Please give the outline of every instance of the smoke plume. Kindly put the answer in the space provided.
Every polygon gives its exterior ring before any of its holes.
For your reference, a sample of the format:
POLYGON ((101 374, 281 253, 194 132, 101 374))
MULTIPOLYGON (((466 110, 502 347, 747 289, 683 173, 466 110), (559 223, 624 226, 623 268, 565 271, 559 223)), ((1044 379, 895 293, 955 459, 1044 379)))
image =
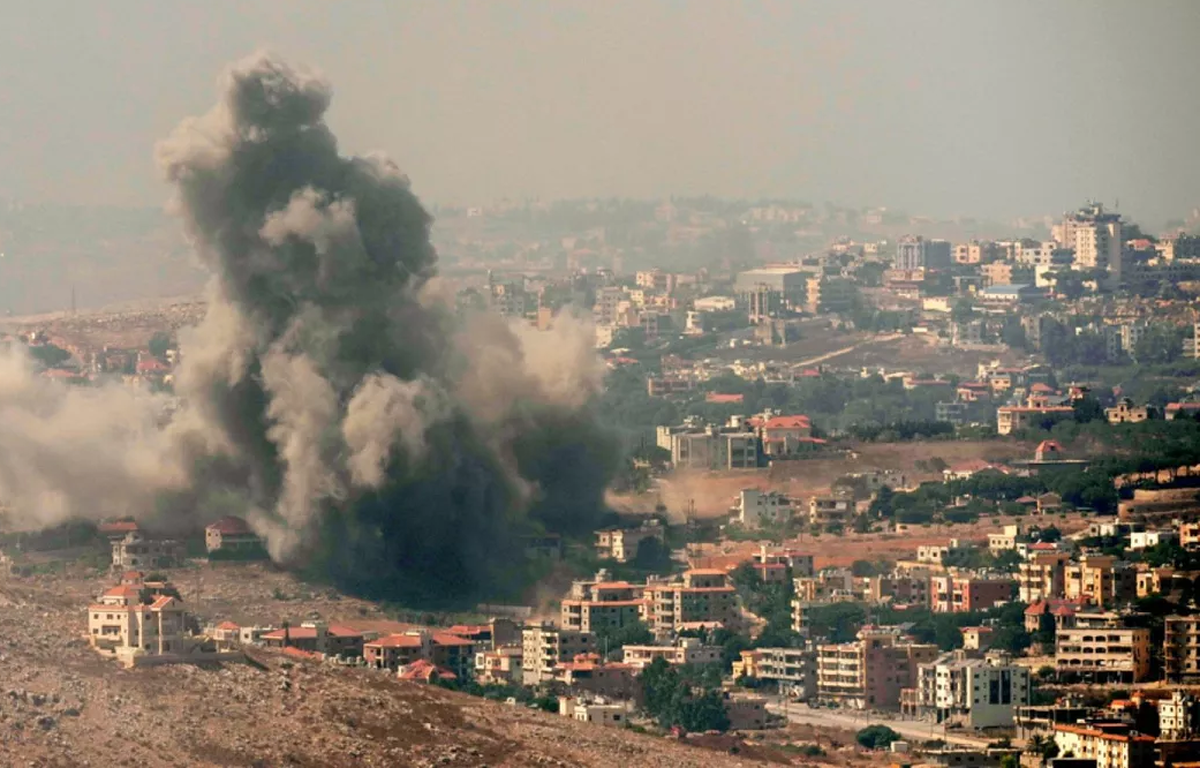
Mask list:
POLYGON ((262 535, 278 562, 309 567, 361 593, 457 593, 505 587, 517 575, 521 536, 549 531, 580 532, 595 523, 614 463, 612 443, 588 407, 604 376, 585 323, 562 315, 546 333, 487 314, 460 319, 439 294, 429 216, 394 163, 380 156, 344 157, 324 120, 332 89, 323 78, 261 53, 237 64, 223 78, 220 100, 207 115, 187 120, 156 148, 157 163, 176 191, 172 205, 213 278, 207 317, 183 336, 175 389, 183 405, 169 421, 155 417, 162 404, 117 390, 55 391, 48 405, 28 385, 6 383, 11 361, 0 367, 0 406, 7 426, 0 440, 0 491, 24 517, 44 522, 69 516, 111 514, 114 503, 166 525, 202 524, 221 513, 243 514, 262 535), (70 433, 81 461, 61 462, 63 446, 43 444, 70 433), (11 435, 12 419, 33 421, 11 435), (121 403, 119 408, 87 402, 93 398, 121 403), (84 507, 89 496, 106 508, 84 507), (62 463, 63 478, 48 465, 62 463))

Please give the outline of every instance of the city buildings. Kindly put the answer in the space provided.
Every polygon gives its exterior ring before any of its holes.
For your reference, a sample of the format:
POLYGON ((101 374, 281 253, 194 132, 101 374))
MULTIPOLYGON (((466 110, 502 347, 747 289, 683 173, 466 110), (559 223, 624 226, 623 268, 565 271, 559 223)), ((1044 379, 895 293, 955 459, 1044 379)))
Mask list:
POLYGON ((1165 635, 1163 668, 1165 679, 1175 682, 1200 682, 1200 615, 1183 616, 1178 615, 1165 617, 1165 635))
POLYGON ((677 666, 688 665, 701 665, 719 663, 722 658, 722 647, 705 645, 697 638, 686 637, 677 639, 672 645, 627 645, 623 647, 623 662, 638 670, 643 669, 658 658, 662 658, 669 664, 677 666))
POLYGON ((1155 737, 1148 735, 1138 734, 1127 725, 1115 724, 1080 725, 1057 723, 1054 727, 1054 740, 1058 748, 1058 755, 1069 755, 1081 759, 1095 761, 1096 768, 1152 768, 1154 760, 1155 737))
POLYGON ((950 266, 952 259, 950 243, 943 240, 932 240, 919 236, 906 236, 901 238, 897 244, 894 264, 895 270, 910 271, 924 269, 942 269, 950 266))
POLYGON ((629 529, 615 528, 604 529, 596 532, 596 550, 599 557, 625 563, 635 558, 642 543, 652 538, 665 546, 665 530, 658 520, 651 520, 642 523, 638 528, 629 529))
POLYGON ((242 518, 231 516, 226 516, 205 527, 205 540, 206 548, 209 553, 218 552, 243 552, 263 549, 262 541, 242 518))
POLYGON ((1013 580, 1001 578, 982 578, 970 576, 950 575, 942 575, 931 578, 931 609, 936 613, 948 613, 971 612, 987 610, 999 604, 1010 601, 1014 596, 1016 584, 1013 580))
POLYGON ((1079 680, 1094 683, 1137 683, 1148 679, 1151 671, 1150 632, 1149 628, 1124 626, 1122 615, 1114 613, 1080 613, 1076 614, 1074 627, 1057 629, 1055 650, 1055 669, 1060 681, 1079 680))
POLYGON ((933 661, 939 653, 936 645, 915 643, 898 627, 879 627, 865 626, 860 630, 856 642, 818 645, 816 651, 817 694, 820 699, 854 709, 884 709, 899 707, 901 690, 914 687, 919 665, 933 661))
POLYGON ((733 676, 735 680, 743 676, 750 678, 777 682, 786 694, 797 699, 807 700, 816 695, 816 667, 814 651, 808 648, 761 648, 741 652, 741 659, 734 662, 733 676))
POLYGON ((582 588, 577 581, 571 599, 562 600, 560 625, 565 629, 583 632, 592 632, 602 628, 618 628, 632 625, 640 620, 643 604, 641 587, 625 582, 599 582, 582 588))
POLYGON ((91 646, 99 652, 117 657, 127 666, 133 666, 140 656, 180 655, 190 650, 191 642, 188 636, 186 616, 181 601, 170 595, 144 595, 141 585, 124 584, 107 589, 88 609, 88 635, 91 646))
POLYGON ((281 649, 290 648, 314 654, 351 658, 364 655, 364 637, 362 633, 350 627, 318 621, 304 621, 297 627, 288 626, 263 634, 260 639, 264 646, 281 649))
POLYGON ((1061 223, 1052 228, 1052 237, 1059 245, 1074 252, 1073 268, 1079 271, 1103 271, 1108 273, 1108 279, 1115 284, 1120 284, 1122 277, 1123 255, 1122 224, 1120 214, 1105 211, 1102 203, 1090 202, 1076 211, 1065 214, 1061 223))
POLYGON ((810 499, 808 513, 809 525, 814 529, 827 527, 833 525, 845 525, 850 523, 856 514, 856 506, 853 498, 834 496, 815 496, 810 499))
POLYGON ((656 638, 665 638, 682 629, 702 626, 735 628, 741 625, 741 610, 735 587, 729 583, 727 571, 718 569, 692 569, 683 573, 682 578, 667 581, 655 580, 647 583, 644 590, 645 621, 656 638))
POLYGON ((133 530, 112 542, 112 571, 117 572, 142 569, 167 568, 177 564, 182 554, 182 546, 176 541, 152 539, 139 530, 133 530))
POLYGON ((793 508, 791 499, 783 494, 751 488, 742 490, 739 494, 734 509, 734 520, 746 528, 759 528, 764 522, 771 523, 787 522, 792 517, 793 508))
POLYGON ((1029 704, 1031 689, 1029 668, 1014 664, 1006 653, 988 653, 985 658, 967 658, 960 654, 948 654, 933 662, 920 665, 918 674, 917 705, 920 712, 930 714, 936 722, 976 729, 1013 726, 1015 708, 1029 704))
POLYGON ((657 445, 670 453, 672 464, 679 468, 710 470, 756 468, 759 463, 759 439, 757 434, 736 421, 723 426, 690 424, 657 427, 657 445))
POLYGON ((596 638, 593 633, 557 628, 547 624, 533 624, 522 629, 522 653, 521 657, 522 681, 525 685, 536 685, 553 679, 555 667, 562 661, 568 661, 580 655, 594 652, 597 646, 596 638))

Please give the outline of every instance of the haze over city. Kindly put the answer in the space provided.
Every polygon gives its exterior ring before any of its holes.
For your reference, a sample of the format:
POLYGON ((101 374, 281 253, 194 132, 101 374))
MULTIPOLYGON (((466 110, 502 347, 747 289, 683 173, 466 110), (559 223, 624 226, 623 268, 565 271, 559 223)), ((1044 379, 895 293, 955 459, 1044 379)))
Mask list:
POLYGON ((923 215, 1004 218, 1062 210, 1068 201, 1099 199, 1154 227, 1200 204, 1200 160, 1193 150, 1200 95, 1192 82, 1200 64, 1193 36, 1200 24, 1200 5, 1184 0, 1153 2, 861 2, 359 2, 350 7, 319 1, 180 4, 138 0, 83 4, 50 0, 0 9, 0 100, 6 119, 0 146, 0 195, 33 201, 159 206, 165 197, 148 148, 183 114, 194 114, 212 96, 214 71, 250 50, 266 48, 319 68, 339 85, 329 120, 347 152, 387 151, 412 178, 418 195, 431 204, 482 204, 507 199, 714 194, 725 197, 774 197, 900 208, 923 215))
POLYGON ((28 4, 0 9, 0 765, 183 768, 503 767, 1200 768, 1200 188, 1194 139, 1200 2, 435 2, 115 2, 28 4))

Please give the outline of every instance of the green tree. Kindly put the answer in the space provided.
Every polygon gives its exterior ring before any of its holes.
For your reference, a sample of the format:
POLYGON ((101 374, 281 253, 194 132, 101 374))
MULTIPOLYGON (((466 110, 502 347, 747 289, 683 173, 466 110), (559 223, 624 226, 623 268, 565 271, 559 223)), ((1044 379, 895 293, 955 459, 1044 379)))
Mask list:
POLYGON ((54 367, 60 365, 70 359, 71 354, 65 350, 52 344, 35 345, 28 348, 29 353, 33 358, 47 367, 54 367))
POLYGON ((865 748, 870 749, 887 749, 895 741, 901 740, 900 734, 885 725, 873 724, 858 731, 855 737, 857 742, 865 748))
POLYGON ((166 357, 167 351, 171 348, 173 343, 170 334, 163 331, 159 331, 154 334, 149 341, 148 348, 151 354, 156 357, 161 359, 166 357))

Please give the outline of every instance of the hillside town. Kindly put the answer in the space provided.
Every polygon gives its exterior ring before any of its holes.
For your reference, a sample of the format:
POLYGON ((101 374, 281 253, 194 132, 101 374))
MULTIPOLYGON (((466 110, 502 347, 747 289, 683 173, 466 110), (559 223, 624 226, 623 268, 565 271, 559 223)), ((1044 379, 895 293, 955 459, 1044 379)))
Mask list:
MULTIPOLYGON (((679 201, 655 206, 639 230, 677 243, 731 237, 721 259, 698 273, 651 266, 623 272, 641 250, 608 245, 601 225, 535 248, 475 283, 466 253, 496 247, 456 240, 448 273, 458 285, 459 312, 483 309, 544 330, 568 313, 587 315, 609 372, 603 400, 624 452, 608 524, 582 536, 528 535, 525 555, 541 574, 570 574, 569 583, 533 603, 489 604, 386 620, 295 609, 238 615, 213 605, 195 613, 183 584, 216 568, 223 578, 269 563, 268 545, 248 519, 227 514, 191 531, 167 532, 127 517, 2 539, 6 582, 61 578, 56 551, 83 552, 95 575, 77 632, 113 670, 260 663, 272 658, 329 666, 348 676, 390 677, 547 711, 592 726, 664 733, 683 739, 725 732, 823 754, 820 738, 799 746, 786 735, 799 726, 847 731, 863 750, 886 749, 892 762, 949 765, 1189 766, 1200 753, 1200 398, 1193 274, 1200 261, 1200 237, 1179 231, 1155 238, 1095 202, 1052 222, 1048 238, 948 241, 916 234, 883 239, 837 237, 824 250, 800 253, 799 242, 830 220, 811 208, 773 204, 708 215, 679 201), (775 257, 755 267, 730 256, 745 237, 743 260, 767 251, 775 257)), ((160 399, 164 419, 174 410, 173 376, 184 359, 174 324, 149 311, 124 320, 123 345, 112 344, 113 325, 81 314, 10 326, 6 342, 26 352, 49 386, 122 386, 160 399)), ((856 229, 887 218, 868 213, 834 219, 856 229)), ((461 226, 512 211, 468 210, 461 226)))

